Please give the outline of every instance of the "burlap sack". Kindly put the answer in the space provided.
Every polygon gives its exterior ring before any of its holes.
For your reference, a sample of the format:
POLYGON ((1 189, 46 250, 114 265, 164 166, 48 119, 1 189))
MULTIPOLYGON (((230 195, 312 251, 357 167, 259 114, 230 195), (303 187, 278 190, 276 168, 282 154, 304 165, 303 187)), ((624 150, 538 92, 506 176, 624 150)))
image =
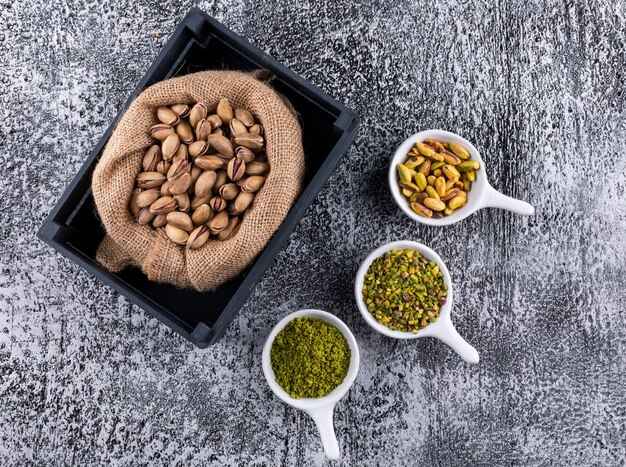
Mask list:
POLYGON ((299 192, 304 170, 304 157, 300 125, 296 116, 290 106, 266 84, 255 78, 263 75, 224 71, 206 71, 160 82, 144 90, 130 106, 118 123, 94 171, 92 185, 95 204, 107 234, 99 247, 96 258, 106 269, 116 272, 130 265, 140 267, 150 280, 169 283, 181 287, 192 287, 200 291, 212 290, 240 273, 261 252, 287 215, 299 192), (249 109, 263 126, 270 171, 265 184, 258 193, 251 208, 246 211, 239 230, 231 239, 224 241, 210 240, 201 249, 189 250, 170 241, 161 228, 158 232, 150 225, 140 225, 132 218, 128 206, 136 175, 140 170, 144 153, 154 142, 149 135, 149 128, 157 122, 155 111, 157 107, 177 103, 204 102, 211 111, 224 96, 234 105, 249 109))

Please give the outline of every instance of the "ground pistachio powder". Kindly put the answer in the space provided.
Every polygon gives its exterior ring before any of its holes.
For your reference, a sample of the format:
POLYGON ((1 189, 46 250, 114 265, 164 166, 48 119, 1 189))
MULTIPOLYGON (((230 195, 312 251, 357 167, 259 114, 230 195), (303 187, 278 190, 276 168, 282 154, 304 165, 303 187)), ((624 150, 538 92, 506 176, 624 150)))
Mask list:
POLYGON ((273 342, 270 354, 272 368, 276 375, 276 382, 294 399, 324 397, 342 382, 347 374, 351 356, 351 350, 345 337, 335 326, 321 319, 312 317, 297 317, 292 320, 278 333, 273 342))

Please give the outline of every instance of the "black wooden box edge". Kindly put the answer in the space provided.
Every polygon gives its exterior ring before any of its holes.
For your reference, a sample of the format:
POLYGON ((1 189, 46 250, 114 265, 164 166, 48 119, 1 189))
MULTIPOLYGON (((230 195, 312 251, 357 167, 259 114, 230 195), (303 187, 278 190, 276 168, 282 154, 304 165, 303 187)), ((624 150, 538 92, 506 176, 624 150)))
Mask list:
POLYGON ((356 135, 359 123, 358 115, 251 44, 194 6, 187 14, 154 60, 91 153, 44 221, 37 234, 39 238, 66 257, 109 286, 200 348, 204 348, 218 341, 246 301, 253 288, 278 254, 328 178, 348 150, 356 135), (191 332, 182 321, 161 307, 155 302, 78 250, 69 246, 65 241, 72 233, 67 225, 79 203, 91 194, 91 176, 100 154, 119 120, 129 105, 143 89, 157 81, 152 78, 164 69, 165 60, 172 52, 186 28, 192 31, 200 42, 207 33, 207 24, 213 34, 218 34, 231 44, 247 54, 261 68, 269 69, 280 79, 319 105, 325 106, 337 115, 334 126, 340 137, 313 178, 305 187, 283 223, 256 261, 212 327, 200 321, 191 332))

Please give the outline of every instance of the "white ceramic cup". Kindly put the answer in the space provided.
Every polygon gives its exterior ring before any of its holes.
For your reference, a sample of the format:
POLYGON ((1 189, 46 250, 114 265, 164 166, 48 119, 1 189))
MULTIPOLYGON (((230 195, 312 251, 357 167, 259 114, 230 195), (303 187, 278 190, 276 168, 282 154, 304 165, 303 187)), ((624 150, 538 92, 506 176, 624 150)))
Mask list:
POLYGON ((346 393, 353 383, 358 373, 360 358, 357 343, 351 331, 340 319, 327 312, 314 309, 306 309, 289 314, 278 323, 270 333, 264 345, 262 356, 262 366, 265 377, 274 394, 286 403, 309 414, 313 419, 319 431, 326 456, 330 459, 340 459, 340 452, 333 425, 333 413, 335 405, 346 393), (292 320, 298 317, 313 317, 321 319, 333 325, 344 335, 351 349, 351 357, 348 372, 343 382, 327 395, 320 398, 311 398, 293 399, 276 381, 276 377, 271 365, 270 351, 276 335, 292 320))
POLYGON ((409 217, 424 224, 435 226, 449 225, 464 219, 481 208, 491 207, 504 209, 524 215, 530 215, 534 214, 534 208, 528 203, 507 196, 494 189, 487 180, 487 170, 479 152, 470 142, 458 135, 447 131, 439 130, 426 130, 415 134, 405 140, 397 149, 391 161, 388 177, 391 192, 396 203, 409 217), (477 172, 476 181, 472 183, 472 188, 467 195, 467 201, 466 205, 456 210, 450 215, 439 219, 420 216, 411 209, 408 199, 401 193, 401 189, 398 184, 397 164, 402 163, 407 159, 407 155, 416 142, 422 142, 429 137, 442 142, 455 142, 463 145, 470 154, 472 159, 480 162, 480 168, 477 172))
POLYGON ((464 361, 473 364, 479 363, 479 353, 456 331, 451 320, 451 312, 453 301, 453 289, 448 269, 438 254, 431 249, 420 243, 411 241, 396 241, 385 244, 373 251, 362 263, 357 273, 355 283, 355 296, 358 307, 365 321, 375 330, 387 336, 398 339, 413 339, 427 337, 434 337, 449 345, 464 361), (362 289, 366 272, 374 260, 392 249, 412 249, 420 253, 437 264, 443 273, 444 280, 448 287, 446 302, 440 310, 440 314, 436 321, 421 329, 416 333, 393 330, 380 323, 369 311, 363 299, 362 289))

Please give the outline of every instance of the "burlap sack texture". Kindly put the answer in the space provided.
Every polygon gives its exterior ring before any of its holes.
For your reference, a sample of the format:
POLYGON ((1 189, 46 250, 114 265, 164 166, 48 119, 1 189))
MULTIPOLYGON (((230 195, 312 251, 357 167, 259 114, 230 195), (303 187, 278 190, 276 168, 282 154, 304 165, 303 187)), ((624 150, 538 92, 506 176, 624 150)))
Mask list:
POLYGON ((168 283, 181 287, 192 287, 200 291, 212 290, 240 273, 264 248, 287 215, 300 190, 304 171, 304 156, 300 124, 290 105, 261 79, 267 79, 267 73, 259 72, 250 74, 230 71, 205 71, 159 82, 143 91, 130 106, 118 123, 94 171, 92 182, 93 194, 97 210, 107 234, 99 247, 96 258, 108 270, 117 272, 128 266, 139 266, 150 280, 168 283), (251 111, 259 123, 263 126, 270 171, 265 184, 246 213, 237 234, 227 241, 210 240, 201 249, 189 250, 170 241, 161 228, 158 232, 150 225, 140 225, 133 219, 128 207, 136 175, 140 172, 143 154, 154 142, 149 135, 149 128, 158 122, 155 115, 157 107, 179 103, 205 102, 210 111, 215 110, 220 99, 226 97, 234 107, 241 106, 251 111))

